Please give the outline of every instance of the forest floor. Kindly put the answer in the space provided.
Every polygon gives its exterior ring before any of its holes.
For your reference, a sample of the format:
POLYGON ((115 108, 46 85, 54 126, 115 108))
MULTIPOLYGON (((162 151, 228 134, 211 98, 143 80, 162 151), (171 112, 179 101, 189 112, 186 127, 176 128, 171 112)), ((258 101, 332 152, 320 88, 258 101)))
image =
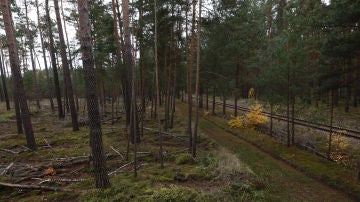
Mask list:
MULTIPOLYGON (((64 120, 58 120, 56 115, 43 110, 33 113, 32 117, 36 139, 39 148, 36 152, 27 151, 24 136, 16 134, 15 122, 13 112, 0 112, 0 182, 4 182, 29 185, 37 185, 70 189, 72 191, 50 191, 0 187, 0 201, 132 201, 189 201, 193 200, 198 201, 357 201, 347 195, 309 176, 268 152, 226 129, 226 122, 218 117, 208 116, 200 118, 200 134, 198 154, 194 160, 186 151, 188 144, 184 135, 186 126, 185 111, 185 105, 179 103, 174 129, 169 131, 170 135, 165 135, 164 148, 165 169, 161 169, 159 163, 159 137, 156 132, 146 129, 139 147, 139 170, 137 178, 133 178, 132 149, 131 145, 128 161, 126 158, 126 151, 127 139, 124 132, 123 115, 118 115, 118 121, 113 126, 109 117, 103 118, 103 130, 104 148, 108 157, 107 161, 109 173, 117 171, 109 176, 113 187, 105 190, 96 190, 92 176, 92 167, 89 161, 90 150, 89 145, 88 129, 85 124, 79 132, 72 132, 69 116, 64 120)), ((258 138, 260 134, 253 130, 245 130, 240 133, 246 136, 254 135, 258 138)), ((145 121, 145 127, 156 129, 156 123, 149 119, 145 121)), ((356 191, 360 187, 356 183, 351 188, 356 191)), ((325 167, 330 166, 320 160, 320 164, 325 167)), ((294 148, 291 148, 289 156, 293 155, 294 148)), ((261 143, 268 143, 264 139, 261 143)))

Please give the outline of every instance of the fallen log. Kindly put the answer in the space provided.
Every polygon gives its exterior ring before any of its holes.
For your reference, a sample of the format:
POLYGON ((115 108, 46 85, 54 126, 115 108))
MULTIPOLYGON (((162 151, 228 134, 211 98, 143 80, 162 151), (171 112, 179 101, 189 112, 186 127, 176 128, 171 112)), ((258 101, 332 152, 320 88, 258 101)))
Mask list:
POLYGON ((0 182, 0 186, 13 188, 28 189, 46 190, 49 191, 73 191, 72 189, 68 189, 60 187, 53 187, 37 185, 29 185, 19 184, 15 184, 0 182))
MULTIPOLYGON (((170 136, 178 139, 184 141, 189 141, 186 139, 182 139, 187 137, 189 136, 178 134, 174 134, 165 132, 161 132, 161 134, 170 136)), ((143 127, 144 129, 149 131, 158 132, 159 134, 159 131, 155 129, 144 127, 143 127)))

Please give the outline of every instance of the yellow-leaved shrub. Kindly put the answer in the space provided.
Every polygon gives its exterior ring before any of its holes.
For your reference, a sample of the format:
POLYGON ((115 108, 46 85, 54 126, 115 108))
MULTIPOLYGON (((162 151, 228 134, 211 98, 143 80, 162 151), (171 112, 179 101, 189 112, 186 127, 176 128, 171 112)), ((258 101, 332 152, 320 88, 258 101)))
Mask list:
POLYGON ((260 124, 268 122, 268 118, 264 115, 260 114, 262 113, 262 105, 256 102, 252 105, 249 107, 251 111, 246 114, 247 126, 251 127, 256 126, 260 124))
POLYGON ((233 117, 228 123, 228 125, 232 128, 239 128, 254 127, 260 124, 268 122, 268 118, 260 113, 262 113, 262 105, 256 102, 255 103, 249 107, 250 111, 244 115, 242 116, 233 117))
POLYGON ((235 117, 231 117, 233 118, 228 122, 228 125, 232 128, 244 128, 246 127, 246 123, 245 116, 239 116, 235 117))

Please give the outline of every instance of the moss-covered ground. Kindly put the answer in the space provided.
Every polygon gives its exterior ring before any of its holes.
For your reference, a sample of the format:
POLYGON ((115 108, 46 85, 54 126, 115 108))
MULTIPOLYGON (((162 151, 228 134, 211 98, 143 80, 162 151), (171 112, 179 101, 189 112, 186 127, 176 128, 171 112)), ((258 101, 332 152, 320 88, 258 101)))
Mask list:
MULTIPOLYGON (((77 133, 72 131, 70 120, 68 116, 63 120, 58 120, 56 114, 50 113, 49 110, 44 109, 37 112, 32 111, 32 118, 38 150, 34 151, 26 150, 25 136, 16 134, 16 127, 13 112, 0 113, 0 117, 4 117, 0 122, 0 148, 5 149, 0 152, 0 174, 8 164, 15 163, 4 176, 0 176, 0 182, 27 184, 58 187, 64 187, 73 191, 58 192, 38 190, 14 189, 0 186, 0 201, 142 201, 266 201, 269 195, 265 188, 265 184, 248 166, 229 150, 220 146, 214 141, 203 133, 199 137, 197 158, 193 158, 187 151, 187 142, 184 137, 178 138, 164 135, 164 169, 160 169, 159 146, 159 135, 155 132, 145 130, 138 148, 139 154, 138 163, 142 165, 138 171, 138 177, 134 177, 132 166, 128 166, 119 173, 110 176, 112 187, 104 190, 96 189, 92 174, 93 170, 91 163, 86 162, 55 168, 55 172, 51 175, 44 175, 44 171, 61 163, 65 163, 72 158, 90 155, 88 128, 83 125, 77 133), (78 182, 65 182, 60 179, 70 179, 78 182), (40 176, 25 178, 39 172, 40 176), (17 153, 12 153, 4 150, 10 150, 17 153), (47 183, 46 179, 53 179, 47 183)), ((124 132, 124 122, 123 117, 112 126, 111 121, 104 121, 102 126, 104 147, 106 154, 113 157, 107 159, 107 166, 109 173, 133 160, 133 147, 130 143, 130 152, 126 161, 127 136, 124 132), (124 157, 119 156, 116 152, 121 152, 124 157)), ((177 134, 184 134, 184 129, 186 125, 185 119, 179 114, 175 119, 175 127, 167 132, 177 134)), ((148 117, 145 122, 145 127, 156 129, 156 123, 148 117)), ((84 119, 80 114, 80 120, 84 119)), ((103 119, 108 120, 110 116, 103 119)))

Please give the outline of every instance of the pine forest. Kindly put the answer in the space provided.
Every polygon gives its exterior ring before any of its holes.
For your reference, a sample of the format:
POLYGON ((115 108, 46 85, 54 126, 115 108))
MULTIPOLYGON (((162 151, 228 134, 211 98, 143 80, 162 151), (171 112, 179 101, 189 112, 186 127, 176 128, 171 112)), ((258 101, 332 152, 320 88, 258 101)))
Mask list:
POLYGON ((360 0, 0 0, 0 201, 243 201, 360 201, 360 0))

